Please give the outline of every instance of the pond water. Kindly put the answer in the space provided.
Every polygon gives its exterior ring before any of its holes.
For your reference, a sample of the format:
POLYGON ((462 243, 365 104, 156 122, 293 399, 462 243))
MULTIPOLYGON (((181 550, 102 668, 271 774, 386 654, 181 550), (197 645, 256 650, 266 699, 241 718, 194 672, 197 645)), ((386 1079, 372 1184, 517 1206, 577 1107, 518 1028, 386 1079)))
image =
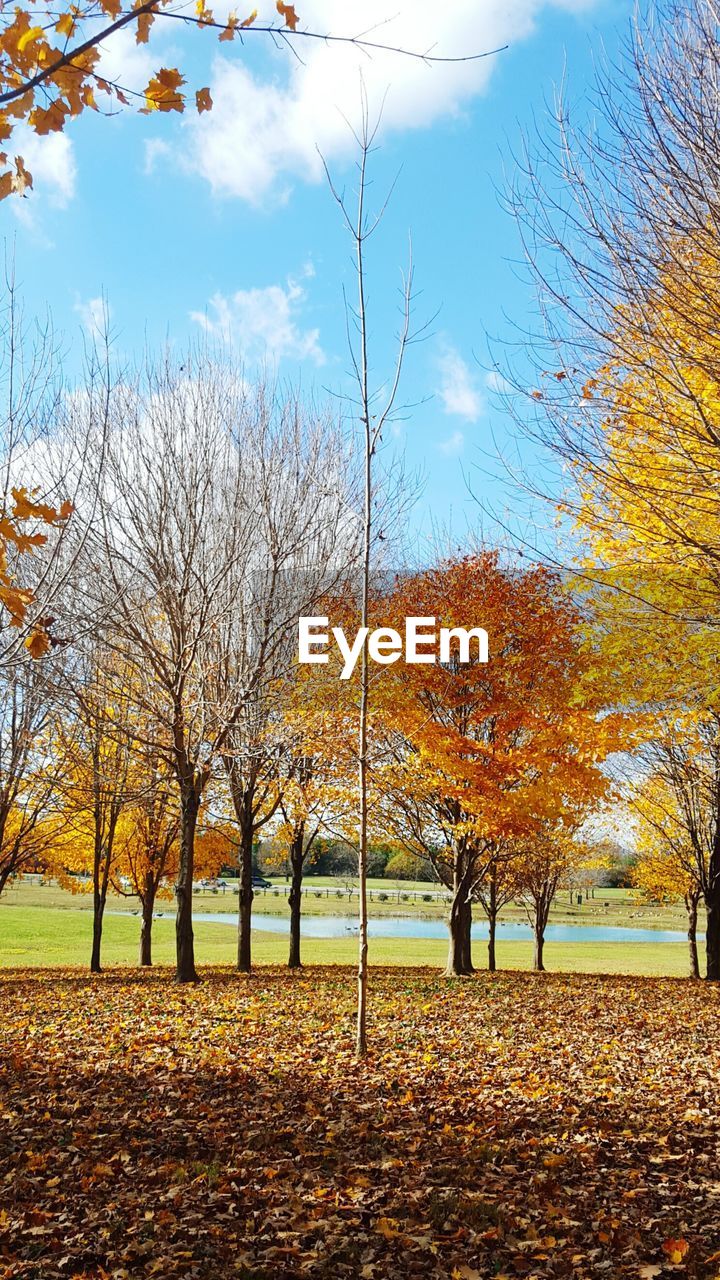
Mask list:
MULTIPOLYGON (((546 941, 575 942, 681 942, 686 940, 686 934, 681 931, 593 925, 584 926, 549 924, 545 933, 546 941)), ((369 920, 369 933, 370 937, 397 938, 448 939, 447 927, 443 921, 388 916, 369 920)), ((342 916, 308 916, 302 918, 302 932, 305 937, 334 938, 357 935, 357 923, 353 918, 342 916)), ((282 934, 289 934, 289 915, 253 914, 253 926, 256 930, 282 934)), ((533 932, 528 924, 511 922, 498 924, 498 940, 530 940, 533 932)), ((203 921, 225 923, 237 926, 237 914, 197 912, 195 922, 203 921)), ((473 939, 488 938, 488 923, 484 920, 473 923, 472 934, 473 939)))

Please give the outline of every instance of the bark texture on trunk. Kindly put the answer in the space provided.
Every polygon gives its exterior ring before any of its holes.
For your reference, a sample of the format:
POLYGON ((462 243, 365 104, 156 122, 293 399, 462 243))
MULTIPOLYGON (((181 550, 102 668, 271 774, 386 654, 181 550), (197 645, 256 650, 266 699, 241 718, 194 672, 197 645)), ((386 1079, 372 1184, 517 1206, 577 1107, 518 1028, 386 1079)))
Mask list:
POLYGON ((487 904, 487 914, 489 930, 488 945, 488 970, 496 973, 496 936, 498 909, 497 902, 497 877, 496 868, 493 863, 490 874, 489 893, 487 904))
POLYGON ((106 895, 97 892, 94 896, 93 911, 93 931, 90 970, 93 973, 101 973, 101 948, 103 921, 106 895))
POLYGON ((706 894, 707 923, 706 928, 706 977, 708 981, 720 981, 720 884, 718 889, 706 894))
POLYGON ((496 955, 497 911, 488 914, 489 935, 488 940, 488 971, 495 973, 497 968, 496 955))
POLYGON ((471 955, 471 940, 472 906, 469 900, 466 885, 461 881, 456 887, 451 906, 449 921, 449 948, 446 972, 448 976, 465 976, 474 973, 471 955))
POLYGON ((245 823, 241 828, 240 871, 238 910, 238 941, 237 968, 239 972, 250 973, 252 969, 251 920, 253 896, 252 880, 253 830, 252 824, 245 823))
POLYGON ((192 896, 195 836, 200 799, 197 789, 194 784, 184 786, 181 795, 181 839, 180 864, 176 887, 177 912, 176 917, 176 980, 181 983, 198 982, 195 964, 192 912, 192 896))
POLYGON ((290 937, 288 966, 292 968, 301 968, 301 900, 302 896, 304 832, 301 828, 295 835, 290 851, 291 877, 291 887, 289 896, 290 916, 290 937))
POLYGON ((688 920, 687 936, 688 940, 689 966, 689 976, 694 979, 700 978, 699 958, 697 944, 697 920, 699 895, 695 894, 685 896, 685 902, 688 920))
POLYGON ((156 888, 152 875, 148 874, 146 878, 142 899, 142 908, 139 959, 139 966, 144 967, 152 966, 152 927, 156 888))
POLYGON ((542 972, 545 969, 543 956, 544 950, 544 924, 536 922, 534 932, 534 951, 533 966, 534 970, 542 972))

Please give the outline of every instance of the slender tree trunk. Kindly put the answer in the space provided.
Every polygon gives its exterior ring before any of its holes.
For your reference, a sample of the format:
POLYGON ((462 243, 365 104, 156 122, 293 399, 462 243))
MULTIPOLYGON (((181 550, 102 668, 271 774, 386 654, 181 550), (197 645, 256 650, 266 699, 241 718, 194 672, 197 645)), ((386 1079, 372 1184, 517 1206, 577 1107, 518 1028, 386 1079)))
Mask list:
POLYGON ((488 970, 493 973, 497 971, 496 948, 497 922, 497 909, 488 912, 489 937, 488 938, 488 970))
POLYGON ((0 869, 0 893, 1 895, 10 877, 11 873, 10 867, 0 869))
POLYGON ((95 891, 93 905, 93 931, 90 970, 93 973, 101 973, 101 947, 104 911, 106 900, 106 894, 101 891, 95 891))
POLYGON ((111 817, 108 830, 104 840, 101 834, 101 828, 96 824, 93 876, 93 933, 90 969, 92 973, 101 973, 101 947, 104 911, 105 910, 113 848, 116 818, 111 817))
POLYGON ((192 918, 192 894, 194 863, 194 843, 200 800, 198 790, 194 783, 183 786, 181 795, 180 864, 176 887, 177 912, 176 917, 176 980, 181 983, 198 982, 198 977, 195 966, 193 925, 192 918))
POLYGON ((146 877, 142 900, 142 910, 140 940, 139 963, 141 967, 152 966, 152 927, 156 888, 153 876, 149 872, 146 877))
POLYGON ((462 919, 462 955, 464 970, 465 974, 471 974, 475 972, 472 960, 471 935, 472 919, 472 903, 468 896, 463 904, 462 919))
POLYGON ((253 825, 246 821, 241 825, 240 873, 238 911, 238 943, 237 968, 239 972, 250 973, 252 969, 252 946, 251 939, 253 890, 252 883, 253 825))
POLYGON ((489 930, 488 945, 488 968, 490 972, 496 972, 496 936, 498 909, 497 904, 497 879, 496 868, 494 864, 491 868, 487 912, 489 930))
POLYGON ((535 900, 533 928, 534 936, 534 946, 533 967, 535 971, 541 972, 545 970, 544 960, 545 931, 549 915, 550 904, 553 898, 547 891, 543 891, 535 900))
POLYGON ((720 981, 720 881, 715 889, 706 893, 707 924, 706 929, 706 977, 708 981, 720 981))
POLYGON ((690 972, 690 976, 695 979, 700 977, 699 959, 697 945, 697 929, 698 895, 691 895, 686 898, 686 904, 688 915, 688 929, 687 933, 688 939, 690 972))
POLYGON ((544 926, 540 919, 536 917, 534 929, 534 950, 533 967, 535 971, 545 971, 543 955, 544 951, 544 926))
POLYGON ((716 773, 713 810, 714 828, 713 839, 706 879, 704 883, 704 897, 706 909, 706 981, 720 981, 720 775, 716 773))
POLYGON ((294 837, 290 852, 291 874, 291 887, 289 896, 290 916, 290 940, 288 966, 292 968, 301 968, 301 905, 303 874, 303 856, 304 832, 302 828, 294 837))

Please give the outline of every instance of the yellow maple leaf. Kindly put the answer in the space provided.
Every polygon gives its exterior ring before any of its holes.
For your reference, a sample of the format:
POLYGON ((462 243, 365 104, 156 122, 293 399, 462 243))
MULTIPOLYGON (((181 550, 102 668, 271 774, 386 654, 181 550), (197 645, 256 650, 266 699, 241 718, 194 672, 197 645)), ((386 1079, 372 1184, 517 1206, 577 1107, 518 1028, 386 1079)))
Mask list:
POLYGON ((180 86, 185 83, 184 78, 176 68, 163 68, 149 82, 145 90, 146 107, 142 111, 146 113, 156 110, 167 112, 172 111, 184 112, 184 99, 179 90, 180 86))
POLYGON ((70 13, 62 14, 55 26, 55 29, 59 34, 71 37, 74 31, 76 26, 75 17, 70 13))
POLYGON ((19 38, 17 42, 17 50, 20 54, 24 51, 28 44, 38 39, 43 37, 44 32, 42 26, 35 26, 27 29, 19 38))

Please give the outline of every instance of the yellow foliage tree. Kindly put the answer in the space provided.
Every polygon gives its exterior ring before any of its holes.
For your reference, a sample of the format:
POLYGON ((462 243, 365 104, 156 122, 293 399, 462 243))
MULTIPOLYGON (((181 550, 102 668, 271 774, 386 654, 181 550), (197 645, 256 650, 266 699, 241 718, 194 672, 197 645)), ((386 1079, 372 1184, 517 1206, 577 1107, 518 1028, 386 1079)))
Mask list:
MULTIPOLYGON (((622 699, 644 719, 647 740, 664 742, 671 723, 674 749, 684 749, 690 757, 720 750, 720 661, 718 657, 718 624, 720 620, 720 500, 716 481, 720 462, 720 342, 717 335, 720 300, 713 233, 709 226, 706 235, 689 244, 680 240, 642 304, 617 309, 614 356, 584 388, 587 404, 596 405, 600 424, 594 449, 577 460, 580 500, 574 509, 590 553, 583 570, 593 582, 594 607, 604 629, 603 648, 610 665, 618 670, 622 699)), ((708 847, 705 873, 694 853, 707 912, 707 977, 720 981, 720 841, 708 847)), ((706 820, 717 830, 720 823, 720 795, 705 789, 706 820)))
POLYGON ((711 781, 704 772, 709 762, 698 753, 688 758, 686 742, 680 747, 667 742, 662 753, 663 766, 648 774, 634 790, 632 804, 636 823, 638 856, 632 874, 634 884, 655 901, 683 901, 687 910, 690 975, 696 978, 700 975, 697 942, 698 905, 707 882, 714 841, 714 824, 711 804, 707 803, 706 784, 711 781))

